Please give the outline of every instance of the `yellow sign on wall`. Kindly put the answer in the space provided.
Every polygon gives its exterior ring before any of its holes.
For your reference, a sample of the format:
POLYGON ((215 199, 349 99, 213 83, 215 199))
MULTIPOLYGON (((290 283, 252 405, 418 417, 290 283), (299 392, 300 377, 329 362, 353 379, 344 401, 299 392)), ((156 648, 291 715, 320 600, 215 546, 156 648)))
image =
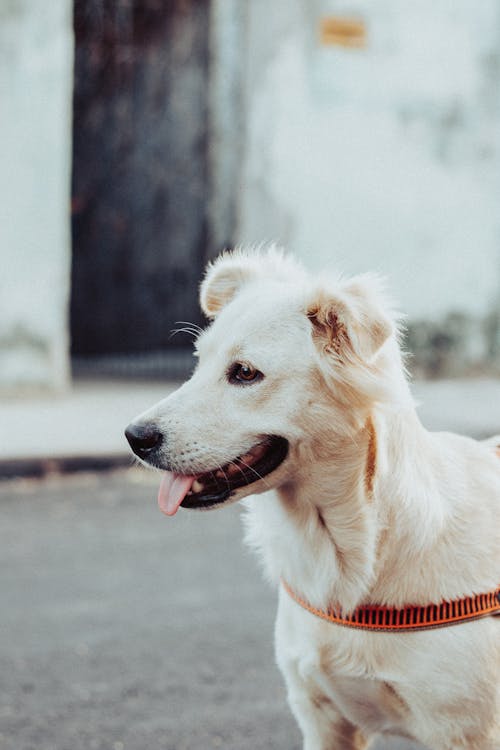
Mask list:
POLYGON ((342 17, 329 16, 321 19, 320 26, 320 40, 323 45, 334 45, 352 48, 362 48, 367 46, 367 31, 365 21, 358 19, 353 19, 342 17))

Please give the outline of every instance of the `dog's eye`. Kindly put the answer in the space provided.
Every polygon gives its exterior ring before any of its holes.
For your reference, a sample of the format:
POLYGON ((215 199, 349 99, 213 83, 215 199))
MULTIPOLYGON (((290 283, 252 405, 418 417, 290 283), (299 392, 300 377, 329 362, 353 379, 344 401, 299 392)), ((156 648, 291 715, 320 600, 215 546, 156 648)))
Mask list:
POLYGON ((234 363, 230 368, 228 374, 228 379, 231 384, 250 384, 255 383, 263 379, 264 375, 260 371, 248 364, 240 363, 234 363))

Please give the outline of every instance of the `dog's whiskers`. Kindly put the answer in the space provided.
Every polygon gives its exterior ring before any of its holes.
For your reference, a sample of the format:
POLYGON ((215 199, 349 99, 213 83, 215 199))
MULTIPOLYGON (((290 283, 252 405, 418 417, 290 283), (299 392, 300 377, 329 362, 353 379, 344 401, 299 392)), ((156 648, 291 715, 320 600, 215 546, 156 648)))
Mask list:
POLYGON ((202 334, 203 330, 198 324, 187 321, 176 321, 176 325, 183 325, 191 327, 192 329, 197 331, 197 332, 202 334))
POLYGON ((173 329, 170 334, 170 338, 171 338, 179 333, 185 333, 192 336, 194 340, 195 339, 199 336, 199 332, 195 330, 186 327, 182 327, 182 328, 173 329))
POLYGON ((179 333, 186 333, 192 336, 195 340, 199 337, 203 330, 199 325, 185 321, 178 321, 175 323, 181 326, 181 327, 173 329, 170 334, 170 339, 174 336, 179 333))
POLYGON ((194 323, 192 323, 188 321, 176 321, 176 325, 184 326, 199 335, 203 333, 203 329, 198 325, 194 323))
POLYGON ((235 464, 243 475, 244 473, 239 464, 242 464, 252 471, 259 479, 263 481, 266 486, 271 490, 271 487, 264 477, 256 470, 255 470, 253 466, 247 463, 240 458, 239 458, 237 463, 233 461, 232 464, 235 464))
POLYGON ((229 479, 227 475, 224 470, 223 465, 222 466, 219 462, 217 465, 218 467, 218 471, 220 471, 223 475, 225 480, 228 487, 230 487, 230 484, 229 479))

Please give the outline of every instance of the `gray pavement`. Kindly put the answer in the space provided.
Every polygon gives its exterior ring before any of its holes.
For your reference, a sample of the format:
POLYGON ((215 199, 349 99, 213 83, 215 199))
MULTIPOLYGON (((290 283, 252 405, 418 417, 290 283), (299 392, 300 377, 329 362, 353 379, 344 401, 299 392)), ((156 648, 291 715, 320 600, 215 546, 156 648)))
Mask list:
MULTIPOLYGON (((48 475, 42 480, 22 479, 0 483, 0 750, 206 750, 219 747, 229 750, 301 750, 300 734, 286 705, 283 684, 274 663, 272 645, 275 594, 262 580, 257 563, 243 545, 238 506, 207 514, 181 512, 171 520, 161 515, 156 506, 157 477, 137 468, 118 472, 69 476, 48 475)), ((72 459, 63 466, 79 467, 107 455, 112 461, 130 462, 122 429, 133 416, 167 394, 176 384, 76 383, 71 391, 57 398, 46 396, 0 402, 0 477, 7 466, 39 461, 48 471, 62 467, 61 458, 72 459)), ((450 429, 481 438, 500 431, 500 380, 417 382, 413 387, 423 423, 431 429, 450 429)), ((396 740, 380 742, 375 750, 417 750, 415 745, 396 740)))
MULTIPOLYGON (((170 520, 161 515, 155 503, 157 477, 137 469, 119 472, 0 483, 0 601, 0 750, 207 750, 220 747, 229 750, 300 750, 300 736, 286 704, 283 684, 274 663, 272 645, 275 593, 263 582, 255 559, 242 545, 238 506, 207 514, 182 512, 170 520)), ((417 750, 415 745, 395 740, 379 743, 376 750, 417 750)))

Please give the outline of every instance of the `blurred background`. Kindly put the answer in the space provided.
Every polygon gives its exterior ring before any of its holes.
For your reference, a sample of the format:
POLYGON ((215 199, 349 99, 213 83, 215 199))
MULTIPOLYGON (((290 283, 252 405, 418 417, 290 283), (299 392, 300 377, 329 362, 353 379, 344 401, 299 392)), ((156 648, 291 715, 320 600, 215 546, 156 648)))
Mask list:
MULTIPOLYGON (((272 660, 271 638, 274 598, 241 548, 237 508, 165 523, 154 508, 155 479, 131 468, 122 430, 130 419, 170 391, 192 368, 191 339, 170 333, 184 321, 203 324, 196 299, 204 264, 226 246, 275 240, 316 270, 381 271, 408 323, 406 346, 422 419, 430 428, 453 429, 480 437, 500 431, 500 0, 153 0, 0 0, 0 483, 2 598, 0 625, 0 737, 1 750, 110 749, 300 748, 300 741, 272 660)), ((379 746, 409 750, 408 742, 379 746)))
POLYGON ((59 389, 69 386, 72 373, 180 376, 190 369, 188 338, 169 336, 179 320, 200 322, 196 289, 206 260, 235 243, 277 240, 314 268, 333 267, 347 273, 374 269, 387 275, 395 297, 408 319, 414 372, 434 376, 500 371, 500 9, 498 0, 422 0, 409 4, 393 0, 102 0, 0 0, 1 100, 0 142, 1 176, 0 383, 5 390, 25 386, 59 389))

